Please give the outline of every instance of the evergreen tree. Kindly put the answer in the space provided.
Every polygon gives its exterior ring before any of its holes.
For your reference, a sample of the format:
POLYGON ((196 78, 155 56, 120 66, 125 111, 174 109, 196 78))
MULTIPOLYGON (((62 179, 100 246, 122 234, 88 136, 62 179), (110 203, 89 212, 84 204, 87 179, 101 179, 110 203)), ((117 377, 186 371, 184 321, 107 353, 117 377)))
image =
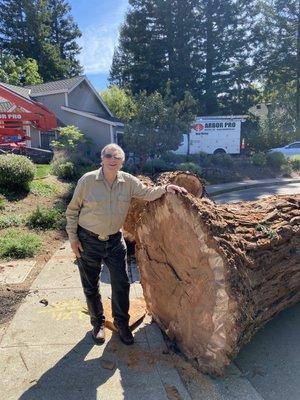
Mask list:
POLYGON ((16 85, 21 85, 23 84, 28 85, 42 83, 42 79, 38 72, 38 66, 36 60, 31 59, 27 59, 17 60, 10 56, 6 55, 2 55, 0 58, 0 82, 3 82, 16 85))
POLYGON ((134 94, 144 90, 148 93, 158 91, 165 93, 167 81, 171 84, 172 91, 178 99, 182 99, 186 90, 193 87, 191 64, 192 46, 191 40, 194 21, 193 16, 196 0, 168 0, 164 1, 156 0, 130 0, 131 9, 121 30, 119 46, 115 50, 110 76, 110 81, 122 86, 129 85, 134 94))
POLYGON ((19 58, 32 58, 37 61, 40 73, 45 81, 59 79, 71 76, 80 72, 79 63, 75 59, 75 55, 80 51, 74 39, 79 36, 79 32, 68 14, 68 9, 66 5, 62 12, 61 7, 54 7, 50 0, 0 0, 0 50, 13 56, 19 58), (55 34, 54 22, 55 18, 57 21, 57 31, 55 34), (69 28, 70 32, 66 33, 69 28))
POLYGON ((71 8, 67 1, 63 0, 48 0, 48 6, 50 18, 50 37, 51 43, 55 45, 59 50, 60 58, 64 61, 67 72, 67 76, 72 76, 80 74, 82 71, 80 64, 76 57, 79 53, 81 49, 76 41, 77 38, 81 37, 81 33, 78 27, 70 13, 71 8))
POLYGON ((142 92, 134 98, 137 106, 135 115, 129 123, 125 127, 125 131, 123 137, 125 149, 138 155, 143 159, 147 159, 148 156, 160 156, 170 150, 176 150, 180 145, 182 138, 182 132, 189 131, 191 123, 195 118, 194 110, 195 102, 189 92, 185 92, 183 100, 174 103, 174 99, 171 98, 169 94, 163 97, 158 91, 148 95, 144 92, 142 92))
POLYGON ((184 2, 180 0, 130 0, 131 7, 121 31, 119 45, 115 52, 110 76, 110 80, 120 85, 129 85, 134 94, 145 89, 149 94, 156 90, 165 93, 166 82, 170 82, 171 91, 179 101, 187 88, 198 100, 200 109, 208 114, 235 112, 245 112, 249 106, 253 104, 256 91, 251 84, 250 75, 252 67, 251 62, 253 55, 255 40, 253 29, 256 13, 255 0, 189 0, 184 2), (241 103, 246 100, 243 107, 241 103))
POLYGON ((264 90, 264 100, 276 103, 279 108, 286 110, 294 120, 294 130, 296 130, 297 139, 300 140, 300 0, 291 0, 287 2, 283 0, 265 0, 261 2, 261 15, 260 22, 258 26, 258 34, 260 38, 260 45, 256 53, 255 62, 257 66, 256 71, 262 81, 264 90), (281 96, 284 92, 290 96, 281 96))

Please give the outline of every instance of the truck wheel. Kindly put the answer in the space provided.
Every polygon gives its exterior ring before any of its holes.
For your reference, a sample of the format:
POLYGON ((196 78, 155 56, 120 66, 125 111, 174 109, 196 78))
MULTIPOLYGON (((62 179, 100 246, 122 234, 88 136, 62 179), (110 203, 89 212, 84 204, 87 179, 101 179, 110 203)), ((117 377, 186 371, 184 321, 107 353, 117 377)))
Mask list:
POLYGON ((226 154, 226 151, 224 149, 220 148, 219 148, 215 150, 213 154, 226 154))

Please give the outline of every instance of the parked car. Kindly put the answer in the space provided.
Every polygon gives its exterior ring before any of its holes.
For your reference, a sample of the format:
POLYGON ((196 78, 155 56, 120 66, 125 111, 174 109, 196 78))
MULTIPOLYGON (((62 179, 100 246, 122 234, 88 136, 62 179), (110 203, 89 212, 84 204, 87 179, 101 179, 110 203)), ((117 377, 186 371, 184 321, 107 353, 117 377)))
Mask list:
POLYGON ((268 151, 273 152, 279 152, 287 156, 288 157, 296 155, 300 155, 300 141, 296 142, 294 142, 287 145, 283 147, 269 149, 271 150, 268 151))

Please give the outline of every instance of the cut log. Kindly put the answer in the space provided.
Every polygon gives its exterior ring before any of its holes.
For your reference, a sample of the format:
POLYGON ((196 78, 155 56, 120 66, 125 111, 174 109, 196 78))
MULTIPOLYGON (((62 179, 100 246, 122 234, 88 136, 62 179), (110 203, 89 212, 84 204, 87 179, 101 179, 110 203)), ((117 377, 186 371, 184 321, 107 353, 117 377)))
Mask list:
POLYGON ((162 173, 157 177, 156 182, 157 185, 173 184, 184 187, 189 193, 197 197, 201 198, 204 194, 205 190, 205 186, 204 181, 195 174, 190 172, 178 171, 174 171, 170 172, 166 172, 162 173))
MULTIPOLYGON (((156 180, 156 184, 160 186, 172 183, 183 187, 187 189, 189 193, 193 194, 194 196, 201 197, 204 195, 204 181, 200 179, 197 175, 189 172, 177 171, 172 172, 166 172, 159 175, 156 180)), ((135 243, 135 236, 136 226, 142 212, 147 202, 142 200, 136 199, 132 199, 131 203, 123 228, 124 237, 128 242, 135 243)), ((154 182, 148 177, 147 177, 141 175, 137 177, 147 186, 154 186, 154 182)))
POLYGON ((136 252, 143 290, 148 310, 159 325, 189 359, 197 362, 201 371, 216 375, 223 375, 225 367, 237 354, 243 345, 248 342, 258 329, 282 310, 300 301, 300 195, 286 196, 275 196, 252 202, 217 205, 205 198, 199 199, 189 196, 167 194, 154 202, 148 204, 139 222, 137 230, 137 239, 136 252))
MULTIPOLYGON (((130 205, 123 228, 123 232, 125 240, 131 243, 135 243, 135 238, 136 226, 142 212, 144 208, 147 203, 148 202, 143 200, 137 199, 132 199, 130 205)), ((141 180, 144 185, 149 186, 155 186, 151 179, 145 176, 140 176, 136 177, 141 180)))

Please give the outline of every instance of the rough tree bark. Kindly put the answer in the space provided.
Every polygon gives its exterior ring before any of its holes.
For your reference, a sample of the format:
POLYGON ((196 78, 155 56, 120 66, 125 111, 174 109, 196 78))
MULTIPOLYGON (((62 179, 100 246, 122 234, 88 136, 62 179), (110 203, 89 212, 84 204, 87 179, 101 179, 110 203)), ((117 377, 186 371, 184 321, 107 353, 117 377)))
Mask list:
POLYGON ((252 202, 217 205, 205 198, 199 199, 189 196, 167 194, 156 201, 148 204, 138 224, 136 252, 144 294, 148 309, 159 325, 189 359, 197 361, 199 367, 202 371, 217 375, 223 374, 226 365, 263 325, 281 311, 300 300, 300 195, 286 196, 275 196, 252 202))
MULTIPOLYGON (((185 187, 188 191, 190 193, 197 197, 203 197, 205 189, 204 181, 196 175, 189 172, 178 171, 174 172, 166 172, 159 175, 156 179, 154 183, 150 178, 143 176, 137 176, 146 186, 154 186, 155 183, 158 185, 165 185, 170 183, 185 187)), ((130 207, 123 227, 123 231, 125 239, 131 243, 135 243, 135 236, 136 226, 142 212, 147 202, 142 200, 136 199, 132 199, 130 207)))
MULTIPOLYGON (((128 242, 135 243, 135 238, 136 226, 142 212, 144 208, 147 203, 148 202, 143 200, 137 199, 132 199, 130 205, 123 228, 124 237, 128 242)), ((141 180, 144 185, 149 186, 154 186, 154 182, 150 178, 143 176, 136 176, 141 180)))

